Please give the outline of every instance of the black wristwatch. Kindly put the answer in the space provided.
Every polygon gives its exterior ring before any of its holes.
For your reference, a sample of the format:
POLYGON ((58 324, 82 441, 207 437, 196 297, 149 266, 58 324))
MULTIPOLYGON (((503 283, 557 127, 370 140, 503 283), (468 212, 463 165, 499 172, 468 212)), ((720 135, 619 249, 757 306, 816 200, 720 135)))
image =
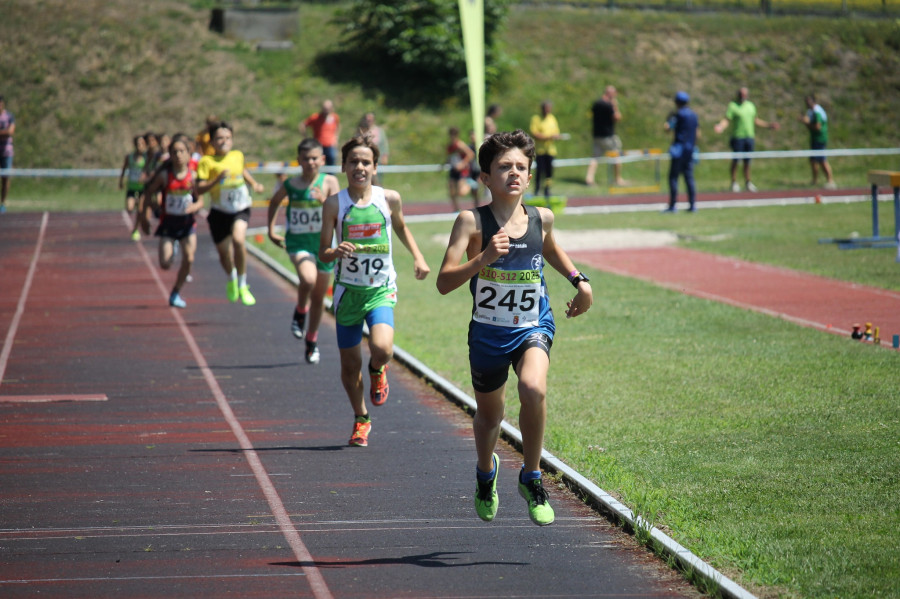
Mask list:
POLYGON ((573 286, 577 288, 580 282, 589 282, 590 279, 587 276, 580 272, 579 272, 570 280, 573 286))

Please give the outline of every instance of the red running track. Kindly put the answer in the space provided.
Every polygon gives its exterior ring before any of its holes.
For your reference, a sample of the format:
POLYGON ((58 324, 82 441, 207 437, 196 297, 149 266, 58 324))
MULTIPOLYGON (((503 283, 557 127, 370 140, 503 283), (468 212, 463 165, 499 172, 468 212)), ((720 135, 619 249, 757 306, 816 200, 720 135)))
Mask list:
POLYGON ((760 312, 796 323, 841 335, 850 336, 853 324, 870 322, 879 327, 883 345, 890 347, 892 336, 900 333, 900 293, 846 282, 782 268, 675 247, 638 249, 578 251, 569 252, 574 260, 608 272, 640 279, 680 292, 760 312))
POLYGON ((132 243, 121 214, 51 214, 42 226, 42 215, 9 213, 0 218, 0 334, 4 344, 0 400, 0 597, 259 598, 518 597, 695 597, 699 594, 677 574, 559 485, 549 489, 558 520, 549 528, 532 525, 514 484, 521 456, 505 443, 500 445, 500 512, 492 523, 483 523, 473 514, 474 454, 469 417, 397 364, 389 373, 391 392, 387 405, 372 409, 373 427, 368 448, 347 447, 353 417, 340 382, 333 320, 326 316, 319 338, 323 363, 309 367, 288 328, 296 291, 253 261, 248 276, 258 304, 250 308, 225 300, 225 280, 206 229, 201 225, 194 279, 183 291, 186 310, 170 309, 165 302, 174 272, 161 273, 155 263, 155 239, 132 243))

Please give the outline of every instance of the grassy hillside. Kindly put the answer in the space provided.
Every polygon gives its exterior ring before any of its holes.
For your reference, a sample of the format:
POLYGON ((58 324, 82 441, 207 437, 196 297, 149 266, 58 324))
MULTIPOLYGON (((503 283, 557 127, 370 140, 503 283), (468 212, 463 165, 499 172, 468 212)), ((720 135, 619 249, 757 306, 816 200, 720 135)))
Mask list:
MULTIPOLYGON (((378 82, 356 83, 336 61, 321 58, 340 51, 340 32, 328 20, 338 4, 301 4, 299 33, 293 50, 257 53, 249 44, 226 39, 207 30, 209 13, 174 0, 137 3, 126 0, 36 1, 0 0, 6 18, 0 23, 2 91, 18 121, 16 166, 118 167, 134 133, 150 130, 196 132, 209 112, 234 122, 237 144, 251 159, 291 159, 298 136, 297 124, 327 96, 335 99, 348 133, 364 110, 374 110, 390 135, 393 165, 441 162, 447 125, 469 126, 466 98, 447 98, 440 106, 398 105, 378 82)), ((782 121, 782 131, 759 134, 759 149, 806 148, 806 132, 795 119, 802 109, 802 94, 815 89, 831 117, 832 148, 896 146, 900 138, 893 123, 893 110, 900 102, 900 24, 892 21, 793 17, 764 18, 751 15, 654 13, 597 9, 513 7, 505 30, 503 43, 515 66, 487 100, 504 105, 503 128, 524 127, 542 99, 552 99, 562 128, 574 137, 560 146, 561 157, 585 157, 590 152, 588 106, 607 82, 618 86, 624 118, 619 131, 627 148, 665 147, 667 140, 660 127, 675 89, 690 90, 703 123, 703 150, 726 150, 726 139, 711 132, 738 85, 748 85, 763 118, 782 121)), ((804 185, 808 177, 804 164, 757 169, 768 185, 804 185)), ((865 160, 854 163, 837 160, 838 180, 846 179, 848 171, 885 166, 882 161, 865 160)), ((712 177, 719 186, 724 164, 701 165, 700 179, 712 177)), ((560 173, 574 193, 583 172, 560 173)))

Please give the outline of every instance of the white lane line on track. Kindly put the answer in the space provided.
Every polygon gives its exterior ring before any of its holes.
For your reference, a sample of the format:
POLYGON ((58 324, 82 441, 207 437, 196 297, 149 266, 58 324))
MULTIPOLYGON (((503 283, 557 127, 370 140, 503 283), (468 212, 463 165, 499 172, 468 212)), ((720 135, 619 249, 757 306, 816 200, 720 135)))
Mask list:
POLYGON ((108 401, 108 397, 104 394, 81 394, 69 395, 64 394, 60 395, 20 395, 0 396, 0 403, 43 403, 66 402, 101 401, 108 401))
POLYGON ((44 240, 50 213, 44 212, 42 217, 41 224, 33 255, 25 281, 22 288, 16 311, 6 337, 0 356, 0 384, 1 386, 11 352, 14 339, 23 314, 28 295, 31 287, 44 240))
MULTIPOLYGON (((194 337, 177 308, 171 308, 170 311, 209 387, 223 416, 237 439, 250 468, 254 475, 286 540, 292 549, 295 557, 299 562, 309 564, 315 563, 312 557, 293 524, 281 499, 248 436, 232 410, 227 398, 218 383, 194 337)), ((308 578, 315 599, 334 599, 319 569, 314 566, 305 565, 300 568, 308 578)), ((168 298, 168 291, 144 246, 140 244, 136 244, 144 261, 157 284, 163 298, 168 298)), ((123 211, 122 216, 126 226, 130 228, 131 223, 127 212, 123 211)))
POLYGON ((0 580, 0 584, 14 585, 19 584, 52 583, 81 582, 105 582, 151 580, 181 580, 212 579, 255 578, 267 578, 307 576, 303 573, 281 572, 283 573, 243 574, 230 575, 224 574, 182 575, 160 576, 107 577, 56 578, 28 579, 18 579, 0 580))

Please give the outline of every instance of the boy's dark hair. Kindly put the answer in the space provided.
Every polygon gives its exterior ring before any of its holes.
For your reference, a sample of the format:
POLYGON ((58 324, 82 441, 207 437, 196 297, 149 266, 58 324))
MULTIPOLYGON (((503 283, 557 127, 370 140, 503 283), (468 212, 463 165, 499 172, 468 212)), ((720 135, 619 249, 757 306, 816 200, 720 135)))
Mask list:
POLYGON ((504 152, 514 148, 520 149, 528 158, 530 170, 535 158, 535 148, 533 138, 522 130, 518 129, 511 132, 498 132, 488 137, 481 146, 478 152, 478 162, 482 173, 490 174, 492 162, 496 157, 504 152))
POLYGON ((317 139, 313 138, 305 138, 297 145, 297 152, 298 156, 302 153, 308 152, 317 149, 323 149, 322 145, 317 139))
POLYGON ((346 163, 349 154, 357 147, 365 147, 370 149, 373 153, 373 158, 374 164, 378 164, 380 156, 380 152, 377 145, 370 136, 356 135, 346 142, 341 148, 342 158, 342 164, 346 163))
POLYGON ((215 122, 209 126, 208 131, 211 137, 213 137, 215 133, 218 129, 224 128, 228 130, 233 134, 233 130, 232 126, 228 123, 225 120, 215 122))

